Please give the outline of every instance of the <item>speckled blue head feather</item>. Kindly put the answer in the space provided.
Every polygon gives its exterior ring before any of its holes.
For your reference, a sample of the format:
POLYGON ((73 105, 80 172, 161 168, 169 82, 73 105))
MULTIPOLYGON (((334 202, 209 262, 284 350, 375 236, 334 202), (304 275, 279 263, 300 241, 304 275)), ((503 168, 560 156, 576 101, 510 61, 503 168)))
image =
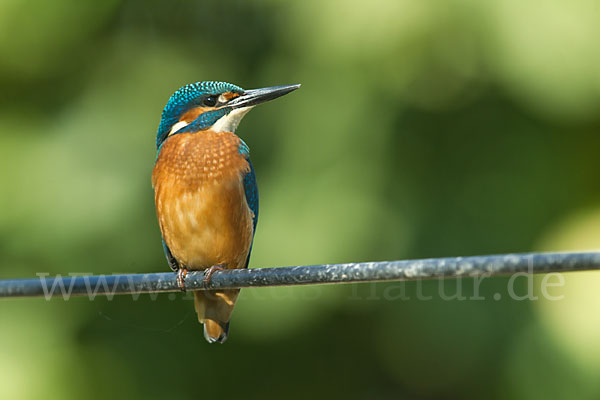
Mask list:
POLYGON ((169 99, 162 113, 161 121, 157 132, 156 143, 157 149, 167 137, 172 126, 177 123, 181 115, 193 108, 200 105, 204 96, 217 95, 228 92, 243 93, 243 89, 230 83, 214 81, 205 81, 186 85, 177 90, 169 99))

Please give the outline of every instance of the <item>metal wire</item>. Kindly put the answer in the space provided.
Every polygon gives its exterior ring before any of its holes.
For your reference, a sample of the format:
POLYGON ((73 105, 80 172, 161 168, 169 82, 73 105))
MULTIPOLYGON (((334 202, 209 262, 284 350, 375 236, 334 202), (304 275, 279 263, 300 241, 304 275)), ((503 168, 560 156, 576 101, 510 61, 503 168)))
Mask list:
MULTIPOLYGON (((244 269, 219 271, 213 274, 209 282, 204 282, 204 272, 200 271, 194 272, 190 271, 185 280, 187 290, 225 289, 253 287, 348 283, 363 282, 487 276, 495 276, 522 273, 530 274, 535 273, 566 272, 600 269, 600 252, 585 252, 583 253, 538 253, 442 258, 413 260, 337 264, 287 267, 244 269)), ((49 297, 61 295, 64 299, 73 296, 92 296, 124 294, 179 292, 175 273, 151 273, 147 274, 113 275, 59 276, 51 277, 46 274, 38 274, 38 278, 10 280, 0 280, 0 297, 49 297)))

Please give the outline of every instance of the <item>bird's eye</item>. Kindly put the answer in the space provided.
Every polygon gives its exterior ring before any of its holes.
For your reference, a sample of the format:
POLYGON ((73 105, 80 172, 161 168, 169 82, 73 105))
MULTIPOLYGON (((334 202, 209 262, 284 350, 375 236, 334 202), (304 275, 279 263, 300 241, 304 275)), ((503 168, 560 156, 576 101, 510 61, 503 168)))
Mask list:
POLYGON ((217 97, 215 96, 209 96, 204 99, 203 104, 206 106, 212 107, 216 105, 217 101, 217 97))

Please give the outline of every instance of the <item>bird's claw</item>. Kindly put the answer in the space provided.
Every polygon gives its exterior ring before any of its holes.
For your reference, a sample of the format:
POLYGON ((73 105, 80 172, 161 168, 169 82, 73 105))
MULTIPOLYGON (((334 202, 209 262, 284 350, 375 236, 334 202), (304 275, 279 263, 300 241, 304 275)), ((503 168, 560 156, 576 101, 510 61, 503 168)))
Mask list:
POLYGON ((188 272, 186 268, 179 268, 177 271, 177 284, 180 289, 180 290, 185 292, 185 279, 187 275, 188 272))
POLYGON ((204 284, 208 284, 209 283, 212 276, 216 271, 221 271, 226 269, 224 264, 221 264, 213 266, 205 270, 205 272, 203 280, 204 284))

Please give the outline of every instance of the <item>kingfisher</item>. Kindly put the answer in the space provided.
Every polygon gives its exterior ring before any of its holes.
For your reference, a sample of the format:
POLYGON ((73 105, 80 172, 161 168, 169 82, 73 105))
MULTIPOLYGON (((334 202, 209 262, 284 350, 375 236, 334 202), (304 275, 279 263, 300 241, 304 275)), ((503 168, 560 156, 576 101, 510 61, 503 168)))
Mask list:
MULTIPOLYGON (((165 255, 170 268, 176 272, 179 287, 185 291, 185 277, 188 270, 205 270, 204 281, 208 282, 215 270, 247 268, 258 218, 259 206, 257 185, 248 145, 234 133, 241 120, 254 106, 279 97, 298 89, 300 85, 279 86, 248 90, 226 82, 205 81, 184 85, 170 97, 163 111, 156 138, 157 154, 152 176, 156 210, 165 255)), ((223 343, 228 337, 229 321, 240 290, 224 290, 194 291, 194 302, 199 321, 204 325, 204 336, 209 343, 223 343)))

